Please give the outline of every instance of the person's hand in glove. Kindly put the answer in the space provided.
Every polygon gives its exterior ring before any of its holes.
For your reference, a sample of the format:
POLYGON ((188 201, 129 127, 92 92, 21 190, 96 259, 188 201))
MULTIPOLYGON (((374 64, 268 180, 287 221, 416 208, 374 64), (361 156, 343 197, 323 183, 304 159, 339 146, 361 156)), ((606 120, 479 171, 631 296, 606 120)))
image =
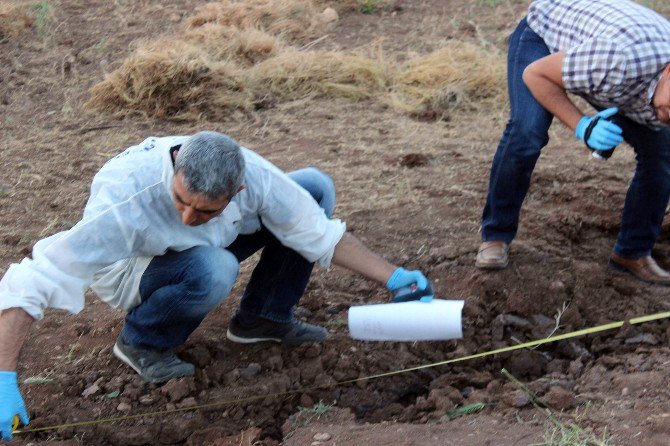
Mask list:
POLYGON ((414 300, 420 300, 423 302, 430 302, 433 298, 433 291, 430 281, 419 271, 409 271, 399 266, 394 272, 389 279, 386 284, 387 289, 393 293, 393 301, 397 303, 414 300))
POLYGON ((608 151, 613 149, 624 140, 622 134, 622 129, 617 125, 607 119, 617 113, 618 108, 612 107, 601 111, 594 116, 585 116, 579 121, 575 131, 575 136, 582 140, 590 150, 603 150, 608 151))
POLYGON ((8 441, 12 440, 12 427, 14 418, 17 414, 23 425, 28 425, 29 419, 25 404, 18 387, 17 373, 13 371, 0 371, 0 434, 3 440, 8 441))

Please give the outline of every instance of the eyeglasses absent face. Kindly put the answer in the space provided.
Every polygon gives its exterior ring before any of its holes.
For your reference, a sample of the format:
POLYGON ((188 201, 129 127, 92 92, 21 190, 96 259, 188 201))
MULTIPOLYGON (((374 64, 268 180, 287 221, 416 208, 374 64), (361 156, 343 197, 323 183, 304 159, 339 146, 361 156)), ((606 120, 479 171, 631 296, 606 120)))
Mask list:
POLYGON ((199 194, 190 193, 184 185, 183 174, 180 172, 174 176, 172 186, 172 192, 176 210, 180 213, 182 222, 186 225, 193 226, 201 225, 221 214, 230 202, 230 198, 227 197, 214 200, 210 199, 199 194))

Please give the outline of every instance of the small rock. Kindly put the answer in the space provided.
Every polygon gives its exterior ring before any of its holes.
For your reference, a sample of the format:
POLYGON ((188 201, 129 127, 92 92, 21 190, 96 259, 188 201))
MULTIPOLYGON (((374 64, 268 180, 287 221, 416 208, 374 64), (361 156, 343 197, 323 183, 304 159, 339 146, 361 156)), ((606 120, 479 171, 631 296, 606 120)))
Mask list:
POLYGON ((329 23, 337 21, 339 18, 339 16, 336 10, 330 7, 327 7, 321 14, 321 16, 323 23, 329 23))
POLYGON ((262 369, 261 365, 257 363, 250 363, 246 368, 242 369, 239 373, 241 377, 251 377, 257 375, 262 369))
POLYGON ((518 408, 523 407, 531 403, 530 397, 525 393, 519 390, 513 392, 504 394, 501 399, 504 403, 511 407, 516 407, 518 408))
POLYGON ((625 340, 625 344, 644 344, 657 345, 659 342, 657 338, 653 334, 649 333, 643 333, 636 336, 629 338, 625 340))
POLYGON ((177 408, 181 408, 190 407, 197 405, 197 400, 193 397, 189 397, 185 399, 181 402, 177 404, 176 403, 177 408))
POLYGON ((132 408, 130 404, 123 402, 117 406, 117 410, 121 412, 129 412, 131 409, 132 408))
POLYGON ((101 390, 99 386, 97 386, 99 385, 94 383, 88 387, 83 391, 82 396, 86 398, 87 397, 99 394, 101 390))
POLYGON ((267 367, 268 369, 273 371, 280 370, 283 368, 283 359, 281 355, 280 354, 276 354, 267 358, 266 363, 267 361, 267 367))
POLYGON ((313 439, 316 441, 322 441, 320 442, 328 441, 332 438, 331 434, 327 433, 318 433, 314 435, 313 439))
POLYGON ((120 376, 116 376, 106 383, 104 383, 103 388, 105 392, 108 392, 121 391, 124 383, 122 378, 120 376))
POLYGON ((144 395, 139 398, 139 400, 140 404, 148 406, 153 404, 156 402, 156 398, 151 395, 144 395))
POLYGON ((304 307, 300 306, 295 309, 294 314, 295 317, 298 318, 308 319, 312 317, 313 313, 308 309, 304 307))
POLYGON ((195 389, 194 378, 173 379, 164 385, 160 390, 163 395, 167 396, 170 401, 174 402, 182 400, 184 398, 195 389))
POLYGON ((551 388, 545 395, 543 399, 549 406, 554 408, 558 410, 566 410, 571 408, 575 406, 577 402, 574 394, 568 390, 561 387, 556 387, 551 388))

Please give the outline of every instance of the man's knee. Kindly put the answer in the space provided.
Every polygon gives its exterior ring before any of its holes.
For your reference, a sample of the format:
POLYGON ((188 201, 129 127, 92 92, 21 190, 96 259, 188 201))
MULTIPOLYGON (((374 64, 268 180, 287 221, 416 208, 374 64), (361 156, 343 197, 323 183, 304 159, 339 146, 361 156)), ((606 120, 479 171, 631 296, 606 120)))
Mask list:
POLYGON ((548 133, 545 128, 532 120, 520 119, 511 119, 508 124, 508 128, 513 138, 517 140, 517 144, 514 144, 517 154, 524 157, 528 156, 531 157, 536 156, 541 150, 548 143, 549 139, 548 133))
POLYGON ((209 247, 196 247, 191 265, 192 269, 186 282, 186 287, 194 303, 213 308, 226 298, 233 286, 239 272, 239 264, 235 256, 229 251, 219 248, 209 247))
POLYGON ((334 211, 335 199, 335 187, 334 182, 331 177, 323 172, 319 169, 314 167, 308 167, 288 174, 292 178, 311 195, 324 210, 327 216, 331 217, 334 211))

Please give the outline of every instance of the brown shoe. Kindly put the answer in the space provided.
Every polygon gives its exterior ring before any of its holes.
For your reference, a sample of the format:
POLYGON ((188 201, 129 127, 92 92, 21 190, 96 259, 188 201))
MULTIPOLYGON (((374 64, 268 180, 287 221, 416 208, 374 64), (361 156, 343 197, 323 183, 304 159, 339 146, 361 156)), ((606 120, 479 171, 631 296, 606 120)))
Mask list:
POLYGON ((501 241, 485 241, 480 245, 476 259, 475 267, 482 269, 503 269, 507 267, 508 263, 508 251, 509 247, 508 243, 501 241))
POLYGON ((633 259, 625 258, 613 253, 609 260, 609 264, 615 268, 630 273, 640 280, 649 283, 670 286, 670 273, 659 266, 651 256, 648 256, 637 259, 633 259))

